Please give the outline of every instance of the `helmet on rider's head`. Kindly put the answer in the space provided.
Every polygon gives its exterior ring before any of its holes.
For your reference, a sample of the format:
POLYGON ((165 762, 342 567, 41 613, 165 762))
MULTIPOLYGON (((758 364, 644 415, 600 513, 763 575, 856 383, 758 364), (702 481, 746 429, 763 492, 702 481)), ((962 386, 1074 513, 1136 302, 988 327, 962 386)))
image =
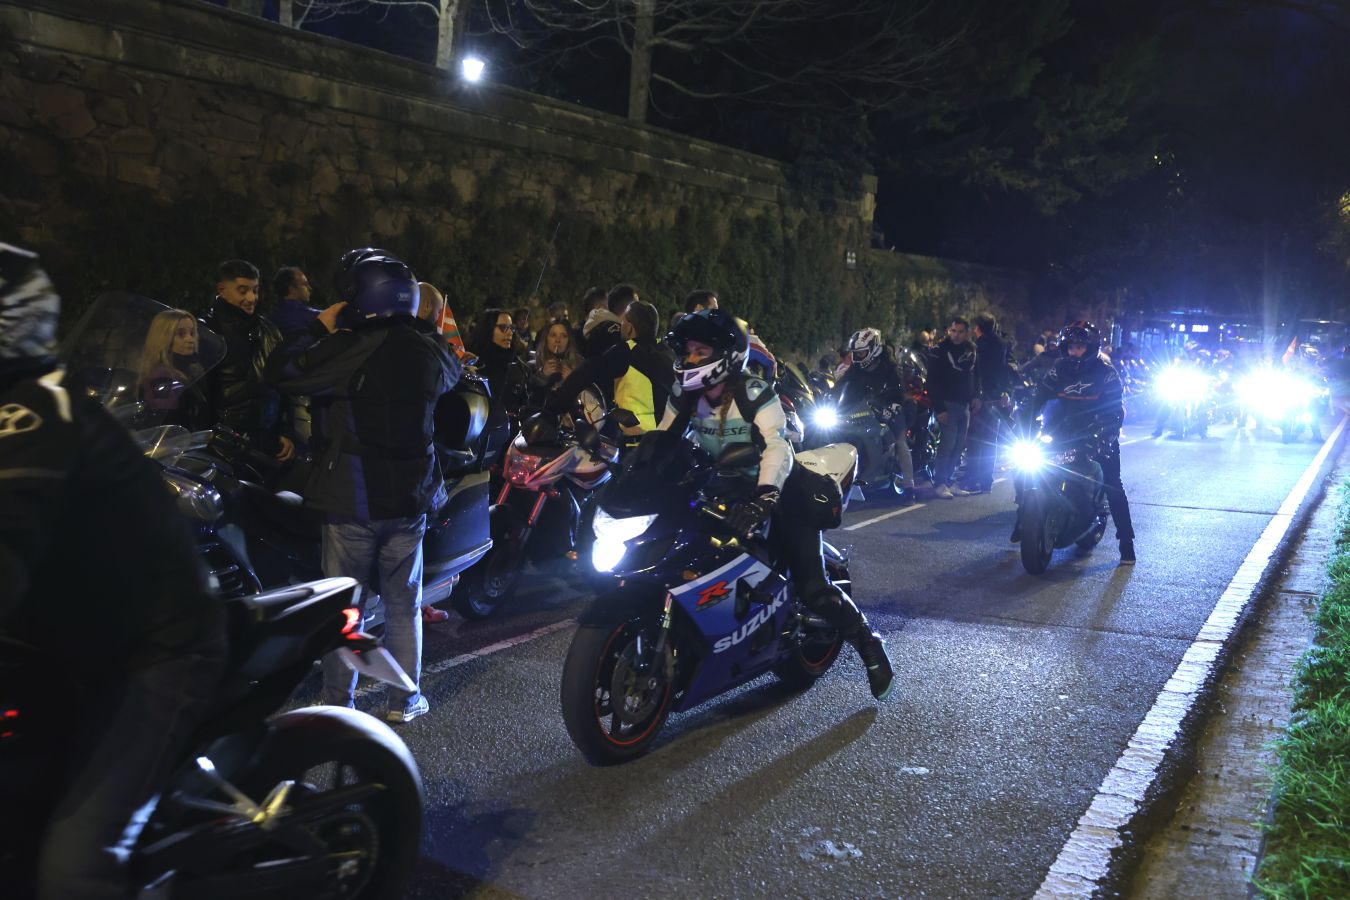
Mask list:
POLYGON ((1071 344, 1085 344, 1086 350, 1079 361, 1095 358, 1101 349, 1101 336, 1096 326, 1089 322, 1080 320, 1068 324, 1061 329, 1058 338, 1058 345, 1067 360, 1075 360, 1067 353, 1071 344))
POLYGON ((881 358, 884 348, 883 339, 881 333, 876 328, 866 327, 854 333, 849 340, 847 348, 852 357, 852 364, 860 366, 863 371, 871 370, 881 358))
POLYGON ((375 256, 394 257, 389 251, 372 247, 366 247, 349 250, 339 260, 334 275, 334 300, 350 302, 353 298, 354 288, 351 278, 351 272, 356 263, 363 259, 375 256))
POLYGON ((419 308, 420 291, 416 277, 407 265, 392 255, 365 256, 354 263, 349 272, 352 294, 350 304, 344 312, 350 321, 361 322, 398 315, 415 316, 419 308))
POLYGON ((719 309, 706 309, 684 316, 666 337, 666 342, 676 354, 675 370, 684 391, 703 391, 726 381, 733 375, 745 370, 749 349, 748 335, 729 314, 719 309), (693 362, 687 361, 687 346, 690 341, 706 345, 712 349, 711 356, 693 362))
POLYGON ((54 363, 57 350, 57 326, 60 309, 60 299, 46 273, 39 265, 37 254, 0 242, 0 377, 31 371, 54 363))

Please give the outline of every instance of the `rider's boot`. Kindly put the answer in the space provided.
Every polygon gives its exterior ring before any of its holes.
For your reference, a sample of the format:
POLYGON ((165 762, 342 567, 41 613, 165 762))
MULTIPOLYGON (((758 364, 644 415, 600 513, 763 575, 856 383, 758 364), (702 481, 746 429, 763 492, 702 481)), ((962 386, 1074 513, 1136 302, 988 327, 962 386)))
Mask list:
POLYGON ((856 649, 865 665, 872 695, 880 701, 890 698, 895 683, 894 672, 880 636, 871 629, 865 617, 848 595, 834 587, 813 597, 806 605, 833 626, 848 643, 856 649))

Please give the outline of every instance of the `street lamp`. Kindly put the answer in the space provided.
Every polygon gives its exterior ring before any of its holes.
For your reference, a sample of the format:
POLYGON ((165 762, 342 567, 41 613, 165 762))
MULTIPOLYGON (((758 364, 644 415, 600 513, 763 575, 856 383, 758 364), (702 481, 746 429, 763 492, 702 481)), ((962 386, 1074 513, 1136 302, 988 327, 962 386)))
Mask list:
POLYGON ((482 59, 475 56, 467 56, 462 59, 461 64, 462 74, 466 81, 473 83, 479 82, 484 74, 485 64, 482 59))

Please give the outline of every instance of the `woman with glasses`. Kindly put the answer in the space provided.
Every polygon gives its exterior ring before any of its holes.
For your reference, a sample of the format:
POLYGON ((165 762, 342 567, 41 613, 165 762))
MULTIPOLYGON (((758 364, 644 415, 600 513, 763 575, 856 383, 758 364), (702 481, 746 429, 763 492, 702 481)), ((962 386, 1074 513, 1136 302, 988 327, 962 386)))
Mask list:
POLYGON ((475 367, 478 374, 488 380, 494 407, 514 413, 524 403, 527 378, 527 371, 516 336, 511 314, 505 309, 493 307, 483 311, 466 346, 470 353, 477 357, 475 367))

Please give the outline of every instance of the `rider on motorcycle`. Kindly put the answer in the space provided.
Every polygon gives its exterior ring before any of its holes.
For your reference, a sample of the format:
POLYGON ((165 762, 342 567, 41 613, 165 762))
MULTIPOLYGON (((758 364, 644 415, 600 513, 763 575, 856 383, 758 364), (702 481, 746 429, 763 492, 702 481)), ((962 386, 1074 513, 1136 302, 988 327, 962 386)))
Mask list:
POLYGON ((761 450, 754 494, 732 506, 726 521, 733 531, 747 535, 772 519, 776 543, 802 602, 832 625, 859 653, 866 668, 871 690, 876 699, 888 699, 894 685, 894 674, 880 636, 872 630, 853 600, 826 579, 819 530, 808 524, 807 517, 792 509, 779 512, 779 499, 794 468, 793 450, 784 437, 785 415, 773 389, 765 382, 743 376, 749 349, 748 336, 727 313, 716 309, 705 309, 683 317, 666 339, 676 354, 677 387, 657 430, 692 431, 699 444, 715 458, 727 444, 752 442, 761 450))
MULTIPOLYGON (((1120 566, 1135 564, 1134 533, 1128 500, 1121 480, 1119 435, 1124 419, 1124 406, 1121 382, 1114 368, 1100 357, 1101 337, 1097 327, 1086 321, 1076 321, 1064 326, 1059 335, 1060 356, 1037 387, 1032 404, 1033 412, 1055 397, 1064 402, 1066 414, 1077 417, 1085 429, 1097 429, 1103 439, 1096 457, 1102 468, 1108 501, 1120 548, 1120 566)), ((1017 541, 1021 535, 1014 531, 1013 540, 1017 541)))
POLYGON ((895 438, 895 454, 900 467, 903 486, 900 496, 901 505, 913 504, 915 484, 913 466, 907 434, 915 419, 917 408, 912 388, 916 373, 913 367, 902 367, 889 347, 885 346, 879 329, 868 327, 855 332, 849 340, 846 348, 852 362, 844 372, 838 384, 841 393, 851 387, 859 388, 865 393, 883 422, 889 426, 895 438))
POLYGON ((48 699, 70 723, 67 770, 51 788, 51 812, 37 865, 38 898, 108 898, 128 895, 121 868, 152 811, 151 801, 216 689, 225 657, 223 609, 205 588, 193 535, 178 513, 157 469, 102 406, 64 389, 55 356, 60 300, 34 254, 0 243, 0 633, 51 654, 56 672, 76 683, 75 692, 59 691, 48 699))

